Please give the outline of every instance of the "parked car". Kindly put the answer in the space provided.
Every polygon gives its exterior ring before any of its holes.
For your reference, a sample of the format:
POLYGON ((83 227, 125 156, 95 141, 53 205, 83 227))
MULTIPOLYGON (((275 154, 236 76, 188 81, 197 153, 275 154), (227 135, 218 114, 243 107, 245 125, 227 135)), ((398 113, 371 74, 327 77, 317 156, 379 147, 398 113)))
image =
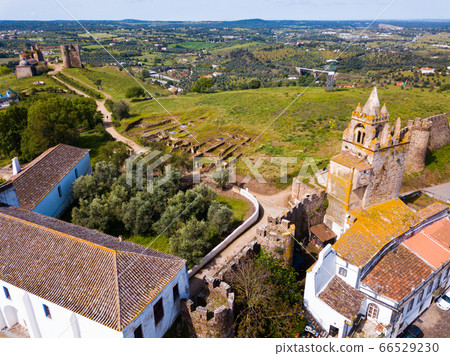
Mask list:
POLYGON ((424 336, 424 335, 420 328, 414 325, 410 325, 397 337, 404 338, 423 338, 424 336))
POLYGON ((450 290, 444 294, 440 296, 436 302, 437 306, 441 309, 445 311, 449 310, 450 308, 450 290))

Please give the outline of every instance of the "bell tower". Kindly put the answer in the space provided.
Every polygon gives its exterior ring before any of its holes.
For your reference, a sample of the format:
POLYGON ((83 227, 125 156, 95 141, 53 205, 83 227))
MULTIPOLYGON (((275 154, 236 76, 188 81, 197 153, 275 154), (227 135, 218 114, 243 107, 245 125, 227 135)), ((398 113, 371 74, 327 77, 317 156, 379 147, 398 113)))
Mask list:
POLYGON ((363 108, 360 103, 352 113, 350 122, 343 134, 341 153, 331 158, 327 184, 327 191, 329 204, 324 221, 339 237, 346 229, 346 222, 350 211, 398 198, 404 171, 407 149, 409 142, 409 135, 406 131, 402 131, 400 117, 391 128, 389 124, 389 114, 385 104, 381 108, 376 88, 375 86, 363 108))

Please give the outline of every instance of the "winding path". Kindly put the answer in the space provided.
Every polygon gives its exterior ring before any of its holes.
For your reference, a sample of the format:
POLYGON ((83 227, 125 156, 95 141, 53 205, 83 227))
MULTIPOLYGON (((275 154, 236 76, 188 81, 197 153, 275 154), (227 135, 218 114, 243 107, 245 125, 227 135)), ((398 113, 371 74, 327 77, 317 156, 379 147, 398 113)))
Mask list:
MULTIPOLYGON (((98 109, 102 114, 102 122, 105 129, 115 140, 122 142, 131 148, 132 151, 137 154, 146 153, 149 151, 147 148, 138 144, 132 140, 127 138, 119 133, 117 131, 114 127, 111 117, 111 113, 106 109, 105 105, 105 101, 108 99, 112 99, 112 96, 70 75, 64 72, 64 75, 82 84, 83 85, 101 93, 106 99, 106 100, 96 100, 98 109)), ((49 73, 53 78, 78 94, 86 97, 90 97, 80 90, 75 88, 57 77, 56 78, 56 74, 62 70, 62 65, 57 65, 53 71, 49 73)))
POLYGON ((260 203, 260 216, 257 222, 245 232, 238 237, 227 247, 209 263, 204 267, 190 279, 190 291, 192 297, 203 286, 203 277, 207 275, 212 276, 218 273, 221 269, 253 240, 256 238, 256 228, 267 226, 267 218, 270 216, 274 217, 279 215, 288 208, 287 200, 291 192, 291 187, 288 188, 271 196, 259 194, 250 191, 260 203))

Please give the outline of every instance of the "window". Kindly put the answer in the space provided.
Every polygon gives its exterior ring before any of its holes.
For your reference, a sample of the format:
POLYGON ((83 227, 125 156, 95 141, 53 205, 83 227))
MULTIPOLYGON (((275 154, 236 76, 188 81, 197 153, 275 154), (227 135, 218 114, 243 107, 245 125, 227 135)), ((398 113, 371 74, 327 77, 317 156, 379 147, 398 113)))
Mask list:
POLYGON ((418 300, 419 301, 421 301, 423 299, 424 293, 424 288, 419 295, 418 300))
POLYGON ((51 315, 49 308, 47 305, 43 304, 43 306, 44 312, 46 317, 50 319, 52 318, 51 315))
POLYGON ((143 338, 143 334, 142 325, 139 325, 134 331, 134 337, 137 338, 143 338))
POLYGON ((372 303, 371 302, 368 306, 367 315, 368 318, 371 318, 376 320, 378 315, 379 310, 378 306, 372 303))
POLYGON ((60 199, 62 196, 62 191, 61 186, 58 186, 58 192, 60 199))
POLYGON ((414 299, 412 299, 409 304, 408 307, 407 311, 410 312, 408 311, 412 310, 414 303, 414 299))
POLYGON ((4 287, 3 288, 5 296, 7 299, 11 300, 11 298, 8 288, 4 287))
POLYGON ((347 270, 345 268, 341 267, 340 266, 339 271, 338 273, 343 276, 346 277, 347 275, 347 270))
POLYGON ((180 295, 179 292, 178 282, 173 288, 173 298, 175 303, 179 298, 180 295))
POLYGON ((79 177, 77 168, 75 168, 75 175, 76 179, 79 177))
POLYGON ((164 316, 163 299, 161 298, 154 306, 153 308, 155 321, 155 325, 158 325, 161 320, 162 320, 164 316))
POLYGON ((431 293, 433 289, 433 283, 432 281, 429 285, 427 292, 427 295, 431 293))

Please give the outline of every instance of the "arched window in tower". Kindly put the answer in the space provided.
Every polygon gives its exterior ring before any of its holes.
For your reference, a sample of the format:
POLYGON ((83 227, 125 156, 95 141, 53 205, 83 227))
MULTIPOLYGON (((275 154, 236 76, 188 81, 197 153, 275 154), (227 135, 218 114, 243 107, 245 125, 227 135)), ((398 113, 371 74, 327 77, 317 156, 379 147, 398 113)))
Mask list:
POLYGON ((365 135, 366 135, 364 126, 362 124, 358 124, 355 128, 354 140, 357 143, 363 144, 364 143, 365 135))

